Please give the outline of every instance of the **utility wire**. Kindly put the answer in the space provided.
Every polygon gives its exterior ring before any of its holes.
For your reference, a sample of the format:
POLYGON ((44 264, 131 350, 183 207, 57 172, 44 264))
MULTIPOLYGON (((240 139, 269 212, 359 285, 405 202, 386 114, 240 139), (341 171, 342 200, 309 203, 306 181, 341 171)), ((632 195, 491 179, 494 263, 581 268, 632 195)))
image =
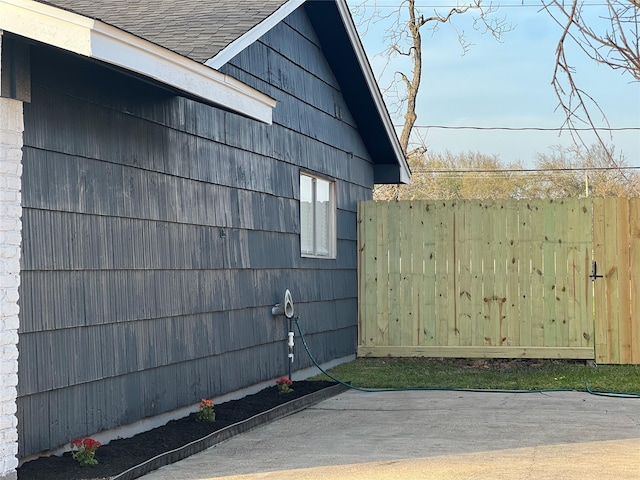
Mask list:
MULTIPOLYGON (((504 131, 591 131, 595 130, 600 131, 640 131, 640 127, 620 127, 616 128, 610 127, 585 128, 553 127, 493 127, 471 126, 456 126, 434 125, 414 125, 413 128, 432 129, 473 130, 504 131)), ((394 124, 394 127, 398 128, 402 128, 403 124, 394 124)))
MULTIPOLYGON (((540 9, 545 7, 542 3, 526 4, 503 4, 499 3, 490 5, 495 8, 533 8, 540 9)), ((402 6, 400 2, 393 2, 395 3, 381 4, 377 3, 369 5, 364 5, 364 8, 398 8, 402 6)), ((465 4, 459 5, 422 5, 418 4, 415 8, 440 8, 444 9, 461 8, 465 6, 465 4)), ((606 3, 584 3, 580 6, 593 7, 597 7, 610 6, 606 3)), ((349 3, 357 3, 350 0, 349 3)))
POLYGON ((636 170, 640 169, 640 166, 621 166, 619 167, 577 167, 555 168, 547 168, 515 169, 511 168, 501 169, 460 169, 440 170, 424 168, 423 167, 412 169, 412 172, 417 173, 446 173, 450 174, 471 173, 491 173, 495 174, 508 173, 531 173, 554 172, 573 172, 596 171, 608 171, 631 170, 636 170))

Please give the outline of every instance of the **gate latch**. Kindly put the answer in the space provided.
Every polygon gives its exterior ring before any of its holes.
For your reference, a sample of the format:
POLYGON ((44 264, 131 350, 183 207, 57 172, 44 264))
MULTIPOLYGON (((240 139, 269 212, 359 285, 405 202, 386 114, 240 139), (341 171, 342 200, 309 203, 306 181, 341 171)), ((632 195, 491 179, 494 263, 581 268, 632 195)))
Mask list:
POLYGON ((598 262, 594 261, 592 263, 592 271, 589 277, 594 281, 599 278, 603 278, 605 276, 601 275, 598 275, 597 272, 597 263, 598 262))

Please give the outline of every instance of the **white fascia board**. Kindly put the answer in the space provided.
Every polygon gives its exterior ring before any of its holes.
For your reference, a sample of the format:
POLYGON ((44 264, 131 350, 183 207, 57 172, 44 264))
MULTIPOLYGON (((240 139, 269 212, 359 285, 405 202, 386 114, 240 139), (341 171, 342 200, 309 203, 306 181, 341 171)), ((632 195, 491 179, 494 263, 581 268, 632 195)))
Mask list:
POLYGON ((272 124, 272 111, 276 104, 275 100, 239 81, 229 76, 133 35, 127 34, 116 28, 97 21, 91 34, 92 57, 143 75, 221 106, 268 124, 272 124))
POLYGON ((89 57, 91 53, 90 42, 90 31, 94 22, 93 20, 59 9, 38 3, 31 0, 0 0, 0 29, 47 44, 51 45, 89 57))
POLYGON ((204 100, 268 124, 272 124, 272 111, 276 103, 273 99, 247 85, 217 71, 150 42, 99 21, 30 0, 0 0, 0 29, 9 32, 126 69, 157 81, 204 100))
POLYGON ((400 182, 405 184, 410 182, 411 172, 405 155, 401 147, 395 130, 373 72, 361 42, 355 25, 345 0, 335 0, 344 25, 356 54, 359 64, 361 70, 369 87, 369 91, 375 103, 389 140, 392 144, 398 163, 400 171, 400 182))
POLYGON ((247 32, 239 37, 213 57, 205 62, 204 64, 214 69, 218 69, 224 65, 241 52, 260 38, 302 5, 307 0, 289 0, 271 15, 247 32))

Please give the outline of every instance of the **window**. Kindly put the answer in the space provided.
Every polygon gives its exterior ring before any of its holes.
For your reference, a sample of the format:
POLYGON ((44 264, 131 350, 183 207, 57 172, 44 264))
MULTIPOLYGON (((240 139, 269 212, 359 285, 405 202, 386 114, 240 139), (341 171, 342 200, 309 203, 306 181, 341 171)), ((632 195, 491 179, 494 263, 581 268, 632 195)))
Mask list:
POLYGON ((305 256, 335 258, 336 252, 335 215, 335 183, 309 174, 300 173, 300 196, 301 254, 305 256))

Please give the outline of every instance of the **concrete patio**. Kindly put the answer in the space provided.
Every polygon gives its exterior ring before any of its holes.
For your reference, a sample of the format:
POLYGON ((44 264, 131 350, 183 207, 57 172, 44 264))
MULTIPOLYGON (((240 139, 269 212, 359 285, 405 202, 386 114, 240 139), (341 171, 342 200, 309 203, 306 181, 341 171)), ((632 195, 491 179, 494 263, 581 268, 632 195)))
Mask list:
POLYGON ((578 392, 520 393, 497 393, 446 391, 363 392, 350 390, 300 412, 236 437, 194 456, 144 476, 144 480, 278 479, 547 479, 640 479, 640 398, 617 398, 578 392))

